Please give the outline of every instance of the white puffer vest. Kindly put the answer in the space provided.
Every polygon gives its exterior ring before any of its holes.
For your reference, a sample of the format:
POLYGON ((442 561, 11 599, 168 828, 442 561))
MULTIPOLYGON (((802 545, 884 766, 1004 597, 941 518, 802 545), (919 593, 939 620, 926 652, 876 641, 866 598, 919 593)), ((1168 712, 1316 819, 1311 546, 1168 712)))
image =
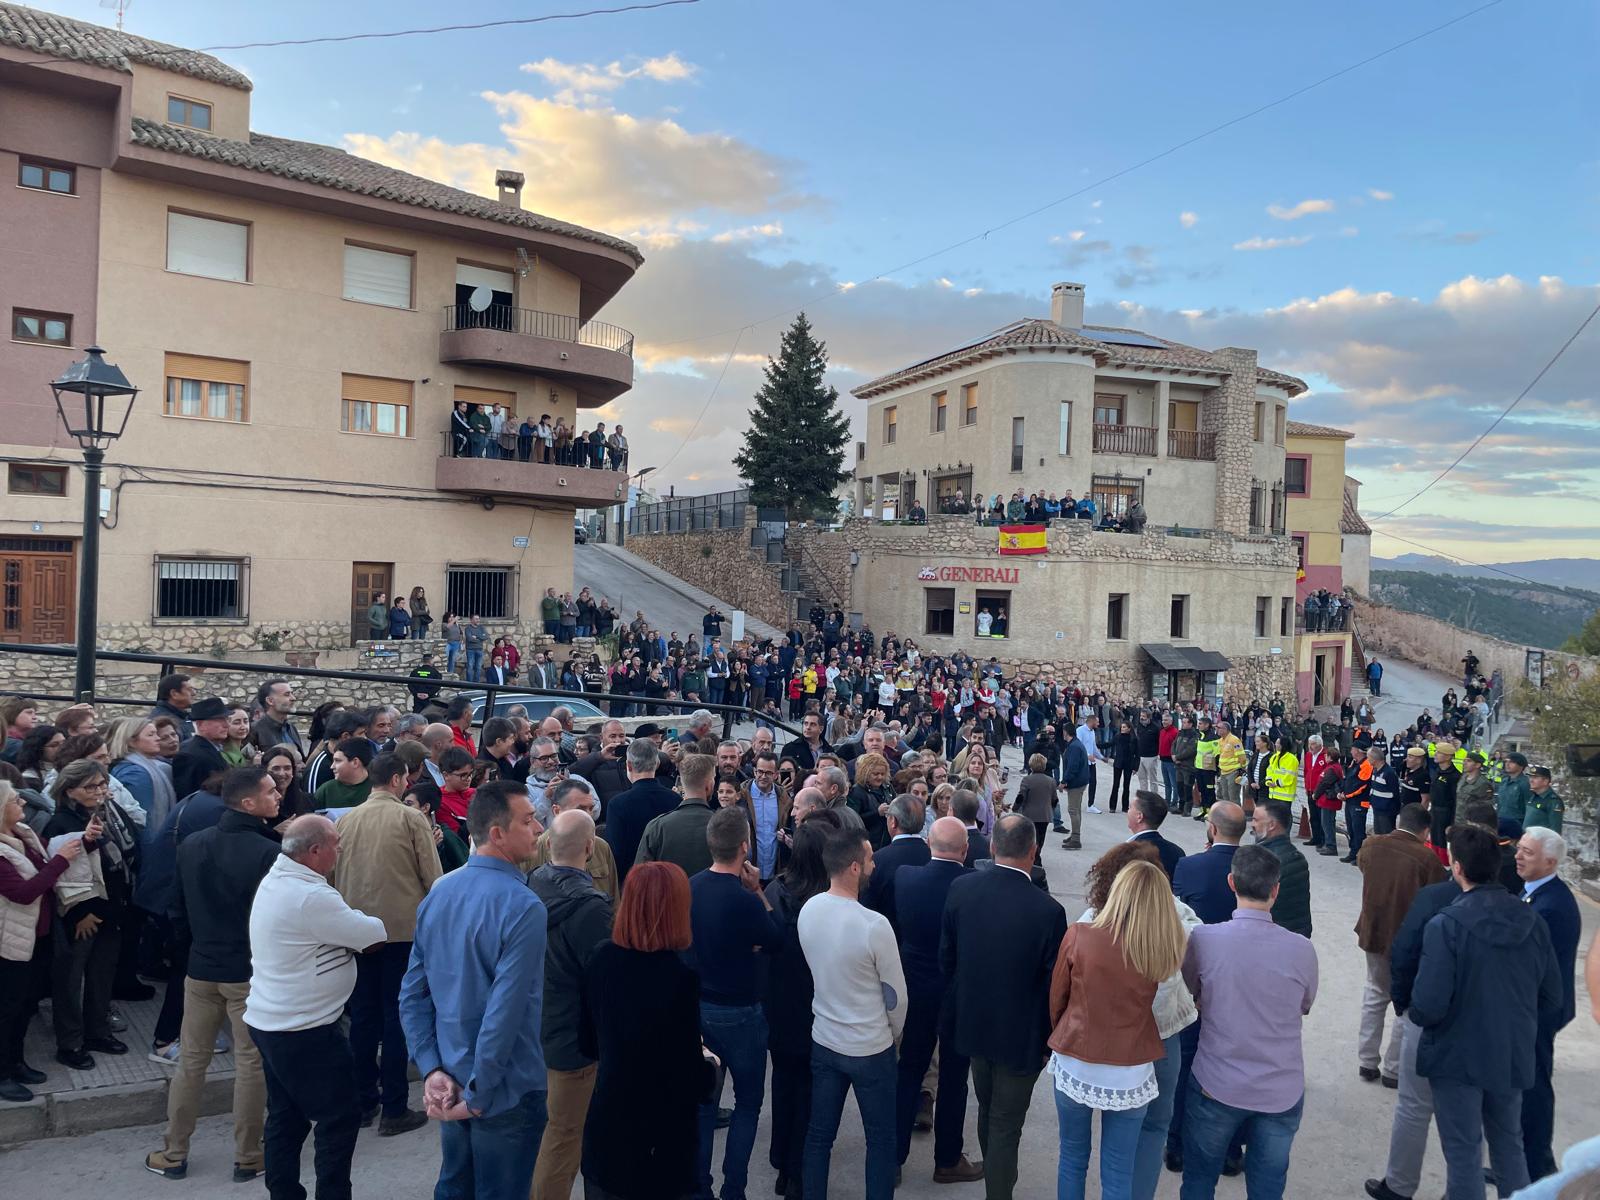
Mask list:
MULTIPOLYGON (((0 959, 16 962, 28 962, 32 957, 41 902, 46 899, 48 893, 27 904, 21 904, 0 896, 0 959)), ((25 879, 37 876, 38 869, 23 850, 23 844, 30 844, 42 857, 43 848, 37 835, 26 825, 18 824, 10 836, 0 835, 0 856, 25 879)))

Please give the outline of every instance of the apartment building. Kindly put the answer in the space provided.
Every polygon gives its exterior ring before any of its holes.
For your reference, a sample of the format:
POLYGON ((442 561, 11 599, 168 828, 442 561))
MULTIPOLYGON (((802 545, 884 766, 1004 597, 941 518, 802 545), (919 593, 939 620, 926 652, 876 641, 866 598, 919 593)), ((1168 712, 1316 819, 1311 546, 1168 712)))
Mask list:
POLYGON ((374 593, 426 588, 435 616, 448 606, 508 626, 536 623, 543 588, 571 584, 572 512, 625 503, 624 473, 452 455, 448 431, 458 401, 594 428, 595 410, 633 385, 632 334, 595 319, 643 262, 629 242, 530 211, 520 173, 498 171, 494 198, 467 193, 324 146, 251 131, 251 81, 217 58, 31 9, 0 2, 0 179, 15 185, 0 189, 0 306, 10 337, 0 340, 0 452, 7 474, 0 516, 0 641, 71 640, 82 500, 78 450, 62 430, 48 384, 94 343, 141 389, 124 436, 111 448, 102 502, 100 617, 105 645, 190 650, 246 646, 269 635, 286 646, 333 649, 365 635, 365 609, 374 593))

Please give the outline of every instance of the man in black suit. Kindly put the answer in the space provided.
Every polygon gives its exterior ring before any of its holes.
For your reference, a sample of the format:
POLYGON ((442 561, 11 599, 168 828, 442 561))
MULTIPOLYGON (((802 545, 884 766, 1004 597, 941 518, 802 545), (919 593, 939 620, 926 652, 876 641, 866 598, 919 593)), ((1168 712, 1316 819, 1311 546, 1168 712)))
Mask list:
POLYGON ((506 666, 503 655, 496 653, 492 658, 490 666, 483 671, 483 683, 501 688, 510 682, 510 672, 506 666))
POLYGON ((1067 918, 1060 904, 1033 883, 1031 872, 1036 846, 1035 828, 1022 814, 1007 814, 995 824, 991 848, 993 866, 960 879, 951 886, 944 913, 940 952, 941 968, 950 979, 949 1047, 970 1059, 977 1101, 979 1141, 983 1151, 987 1200, 1009 1200, 1016 1186, 1020 1137, 1035 1084, 1045 1064, 1049 1032, 1048 990, 1059 947, 1067 930, 1067 918))
POLYGON ((1127 825, 1132 835, 1129 840, 1149 842, 1156 847, 1163 868, 1171 882, 1176 868, 1185 855, 1184 849, 1160 835, 1159 828, 1169 812, 1164 799, 1155 792, 1141 789, 1136 792, 1127 814, 1127 825))
POLYGON ((968 791, 957 791, 952 799, 951 815, 961 821, 967 832, 967 850, 964 865, 970 869, 980 860, 990 858, 990 845, 988 837, 980 832, 977 824, 978 804, 976 794, 968 791))
POLYGON ((897 873, 903 867, 925 865, 930 859, 929 844, 920 837, 926 815, 923 802, 913 795, 896 796, 889 806, 887 825, 891 841, 874 852, 872 874, 862 899, 864 904, 889 918, 892 926, 896 921, 893 889, 897 873))
POLYGON ((639 736, 629 744, 625 759, 630 787, 614 797, 605 808, 605 839, 612 849, 617 863, 619 890, 623 885, 628 871, 632 868, 646 827, 653 818, 675 810, 681 797, 656 777, 663 755, 649 736, 639 736))
POLYGON ((1518 842, 1516 854, 1517 871, 1524 883, 1523 900, 1545 919, 1563 983, 1562 1007, 1554 1020, 1540 1019, 1535 1047, 1535 1084, 1523 1093, 1521 1113, 1524 1152, 1530 1180, 1536 1181, 1557 1171, 1552 1149, 1554 1105, 1552 1078, 1554 1038, 1575 1016, 1575 976, 1577 948, 1581 933, 1581 915, 1570 889, 1556 872, 1566 855, 1566 844, 1561 835, 1546 827, 1530 828, 1518 842))
POLYGON ((952 1047, 943 1020, 948 980, 940 968, 939 953, 944 909, 950 886, 966 873, 967 834, 959 819, 944 816, 933 823, 928 842, 931 857, 925 865, 906 865, 899 870, 892 901, 908 995, 907 1021, 902 1036, 898 1068, 897 1123, 897 1162, 903 1167, 909 1154, 912 1133, 920 1108, 934 1099, 921 1088, 938 1040, 945 1040, 939 1060, 937 1103, 934 1113, 934 1180, 938 1183, 967 1182, 983 1178, 983 1164, 970 1162, 963 1152, 969 1062, 952 1047))
POLYGON ((228 770, 230 765, 221 753, 221 747, 226 741, 228 704, 220 698, 208 697, 195 702, 189 709, 189 717, 194 726, 195 734, 183 742, 173 762, 173 781, 176 798, 180 801, 200 788, 207 778, 218 772, 228 770))

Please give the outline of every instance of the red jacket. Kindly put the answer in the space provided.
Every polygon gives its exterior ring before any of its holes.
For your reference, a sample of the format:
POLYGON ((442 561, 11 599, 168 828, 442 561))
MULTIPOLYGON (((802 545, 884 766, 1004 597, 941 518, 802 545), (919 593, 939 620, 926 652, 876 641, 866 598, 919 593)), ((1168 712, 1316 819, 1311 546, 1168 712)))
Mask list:
POLYGON ((1329 760, 1324 763, 1313 797, 1318 807, 1323 809, 1340 810, 1343 805, 1343 799, 1339 792, 1344 773, 1339 763, 1333 760, 1329 760))
POLYGON ((1179 731, 1175 726, 1162 728, 1159 735, 1158 744, 1158 752, 1160 759, 1170 761, 1172 757, 1173 747, 1179 731))
POLYGON ((452 726, 454 744, 463 748, 476 758, 477 750, 474 741, 470 733, 456 728, 452 726))
POLYGON ((1316 790, 1321 777, 1329 762, 1326 752, 1317 752, 1308 752, 1304 760, 1304 782, 1307 795, 1311 796, 1316 790))

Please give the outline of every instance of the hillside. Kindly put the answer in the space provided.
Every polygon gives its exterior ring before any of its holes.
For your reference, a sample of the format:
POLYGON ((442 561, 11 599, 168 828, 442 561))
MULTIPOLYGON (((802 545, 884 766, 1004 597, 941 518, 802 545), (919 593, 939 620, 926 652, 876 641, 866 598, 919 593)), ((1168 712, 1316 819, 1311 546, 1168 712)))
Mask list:
POLYGON ((1504 572, 1543 584, 1559 588, 1600 589, 1600 558, 1556 558, 1495 563, 1499 571, 1463 563, 1438 555, 1407 553, 1393 558, 1372 557, 1371 564, 1373 570, 1422 572, 1431 574, 1505 579, 1504 572))
POLYGON ((1479 577, 1374 569, 1371 574, 1372 600, 1425 615, 1512 642, 1553 649, 1575 634, 1594 610, 1600 606, 1600 594, 1576 588, 1537 586, 1495 576, 1479 577))

